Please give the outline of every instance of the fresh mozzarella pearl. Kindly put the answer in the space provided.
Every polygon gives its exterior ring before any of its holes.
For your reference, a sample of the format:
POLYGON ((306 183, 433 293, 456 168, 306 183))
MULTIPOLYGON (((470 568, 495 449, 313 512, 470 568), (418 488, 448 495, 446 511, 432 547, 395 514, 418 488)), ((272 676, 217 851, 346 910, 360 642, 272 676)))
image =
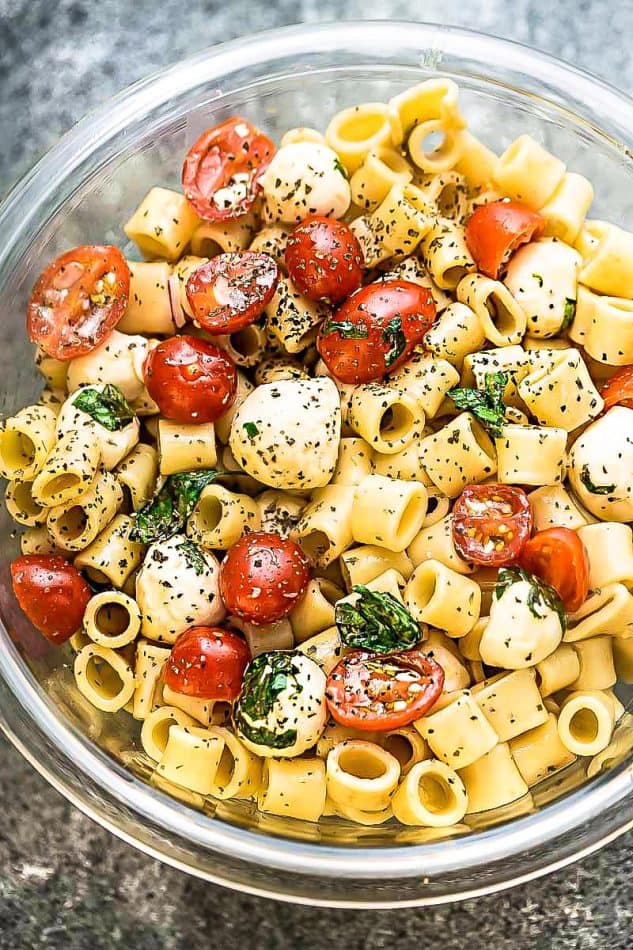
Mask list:
POLYGON ((569 314, 573 315, 577 293, 577 275, 582 262, 581 254, 561 241, 544 239, 526 244, 514 254, 509 264, 504 282, 526 314, 528 331, 534 337, 552 337, 560 332, 569 314))
POLYGON ((135 446, 139 440, 140 425, 138 419, 134 418, 131 422, 122 429, 111 431, 97 422, 87 413, 76 407, 74 403, 82 389, 87 388, 103 391, 106 383, 91 385, 87 387, 81 387, 70 394, 61 407, 57 422, 57 430, 58 434, 85 426, 90 427, 95 439, 99 444, 102 464, 110 472, 135 446))
POLYGON ((560 643, 563 635, 560 619, 556 611, 538 600, 538 617, 529 604, 529 598, 534 588, 529 581, 520 580, 507 587, 499 599, 493 598, 489 621, 483 633, 480 643, 480 652, 483 662, 491 666, 514 670, 531 667, 553 653, 560 643))
POLYGON ((351 198, 350 187, 336 153, 325 145, 309 142, 299 142, 284 146, 278 150, 261 179, 268 218, 289 223, 298 223, 310 215, 317 214, 337 218, 342 217, 348 209, 351 198))
POLYGON ((588 427, 575 442, 570 452, 568 477, 575 494, 589 512, 602 520, 621 522, 633 522, 633 410, 622 406, 615 406, 588 427))

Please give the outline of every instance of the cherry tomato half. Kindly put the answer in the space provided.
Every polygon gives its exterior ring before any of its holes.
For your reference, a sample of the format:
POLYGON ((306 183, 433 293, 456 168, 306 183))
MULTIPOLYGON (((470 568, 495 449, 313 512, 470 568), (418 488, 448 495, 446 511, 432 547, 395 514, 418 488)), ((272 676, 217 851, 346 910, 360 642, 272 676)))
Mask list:
POLYGON ((130 283, 130 273, 126 260, 116 246, 82 245, 63 254, 45 268, 33 288, 27 311, 27 329, 30 340, 40 346, 49 357, 65 361, 89 353, 106 339, 123 315, 127 306, 130 283))
POLYGON ((220 417, 233 403, 237 387, 237 373, 234 364, 223 350, 204 340, 185 335, 172 337, 160 343, 149 353, 144 366, 144 379, 150 396, 158 405, 162 414, 168 419, 183 423, 208 423, 220 417))
POLYGON ((600 391, 605 403, 605 411, 611 408, 615 405, 621 405, 627 408, 633 409, 633 365, 624 367, 614 374, 604 385, 600 391))
POLYGON ((331 373, 341 382, 351 384, 370 382, 379 379, 405 362, 435 320, 436 309, 430 290, 405 280, 387 280, 367 285, 360 289, 344 302, 321 326, 317 342, 319 352, 331 373))
POLYGON ((22 610, 31 622, 48 640, 57 645, 63 644, 81 627, 85 610, 92 593, 89 586, 75 567, 58 555, 23 555, 13 561, 10 568, 14 593, 22 610))
POLYGON ((408 651, 386 654, 378 654, 368 651, 358 650, 348 653, 329 674, 326 686, 326 702, 332 717, 340 724, 367 731, 386 731, 404 726, 422 717, 438 699, 442 691, 445 672, 437 662, 417 648, 408 651))
POLYGON ((500 269, 519 246, 528 242, 542 233, 545 223, 543 217, 517 201, 496 201, 488 204, 478 206, 467 221, 465 234, 467 245, 480 271, 493 279, 497 279, 500 269))
POLYGON ((267 254, 247 251, 237 253, 227 253, 218 255, 196 269, 187 280, 186 293, 196 322, 210 334, 228 334, 236 332, 255 322, 274 295, 279 276, 279 270, 276 261, 267 254))
POLYGON ((302 294, 314 301, 326 300, 332 303, 338 303, 348 297, 361 286, 364 262, 363 254, 358 240, 348 225, 338 220, 315 214, 307 218, 295 228, 288 239, 285 252, 285 261, 290 277, 302 294))
POLYGON ((164 669, 164 682, 168 687, 181 694, 205 700, 234 701, 241 691, 243 673, 251 658, 247 643, 234 631, 217 627, 197 626, 190 628, 180 635, 174 644, 164 669))
POLYGON ((220 593, 225 605, 230 612, 241 618, 257 624, 266 624, 280 619, 288 614, 302 595, 310 579, 309 563, 304 553, 295 542, 271 532, 254 532, 244 536, 228 552, 220 568, 220 593))
POLYGON ((198 138, 185 157, 182 172, 182 184, 185 195, 199 217, 212 221, 233 219, 247 212, 253 204, 259 190, 259 181, 275 153, 275 147, 272 141, 242 117, 232 117, 219 125, 207 130, 198 138))
POLYGON ((465 560, 478 564, 497 567, 516 561, 532 531, 532 511, 527 497, 523 489, 499 484, 467 485, 453 507, 452 530, 453 541, 458 552, 465 560))
POLYGON ((587 597, 589 586, 589 561, 585 547, 575 531, 564 527, 552 527, 536 533, 526 544, 521 554, 520 563, 523 568, 530 573, 536 575, 557 591, 567 611, 573 612, 579 609, 587 597))

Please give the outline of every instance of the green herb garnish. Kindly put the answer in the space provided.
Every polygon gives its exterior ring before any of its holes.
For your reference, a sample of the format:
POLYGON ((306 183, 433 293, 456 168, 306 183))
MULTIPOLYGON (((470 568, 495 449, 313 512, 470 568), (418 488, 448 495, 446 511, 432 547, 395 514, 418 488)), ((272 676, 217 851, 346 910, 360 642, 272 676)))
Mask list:
POLYGON ((178 550, 182 552, 189 567, 192 567, 198 576, 204 574, 207 564, 199 547, 189 540, 186 540, 176 546, 178 550))
POLYGON ((542 275, 533 272, 532 276, 537 282, 539 287, 542 288, 544 283, 544 281, 542 275))
POLYGON ((566 298, 564 308, 564 318, 560 330, 561 332, 567 329, 574 319, 576 311, 576 300, 572 298, 566 298))
POLYGON ((130 538, 135 541, 148 544, 158 540, 164 540, 181 531, 192 512, 204 488, 224 475, 233 474, 210 469, 179 473, 168 476, 162 486, 147 505, 136 514, 136 522, 130 533, 130 538))
POLYGON ((581 468, 580 480, 586 489, 591 493, 597 495, 609 495, 614 493, 616 489, 615 484, 605 485, 596 485, 592 480, 589 471, 589 467, 587 463, 581 468))
POLYGON ((448 391, 447 394, 453 401, 458 408, 472 412, 492 435, 496 437, 500 436, 505 419, 506 407, 503 398, 510 375, 506 372, 485 373, 483 390, 472 388, 456 388, 448 391))
POLYGON ((245 431, 249 438, 252 439, 260 433, 256 424, 252 422, 246 422, 242 425, 245 431))
POLYGON ((294 652, 272 651, 259 655, 250 662, 244 674, 241 693, 234 707, 233 717, 236 728, 248 741, 276 749, 284 749, 293 745, 297 738, 297 730, 284 728, 288 715, 284 709, 275 710, 275 705, 281 693, 287 690, 291 692, 287 702, 300 705, 299 695, 303 689, 297 682, 297 671, 294 652))
POLYGON ((534 617, 541 619, 545 617, 549 609, 557 613, 563 633, 567 627, 567 621, 565 609, 561 600, 555 589, 545 583, 539 578, 518 567, 506 567, 499 570, 494 596, 498 601, 512 585, 524 581, 530 585, 530 590, 527 601, 527 606, 534 617))
POLYGON ((354 602, 339 602, 335 609, 335 621, 340 633, 342 641, 347 645, 359 648, 365 648, 380 653, 388 653, 412 648, 420 641, 422 634, 419 626, 409 612, 395 597, 388 593, 372 591, 360 584, 352 588, 360 597, 354 602))
POLYGON ((338 171, 346 180, 348 177, 347 172, 345 168, 337 156, 334 160, 334 167, 336 171, 338 171))
POLYGON ((73 401, 73 405, 90 416, 95 421, 109 431, 117 431, 126 427, 136 417, 120 389, 113 384, 106 384, 101 391, 92 387, 83 389, 73 401))
POLYGON ((407 343, 405 335, 402 329, 402 321, 400 316, 394 316, 382 330, 382 342, 389 347, 387 352, 384 357, 385 366, 388 368, 399 358, 406 349, 407 343))
POLYGON ((322 335, 328 335, 335 332, 339 333, 342 339, 366 339, 368 336, 368 329, 366 325, 362 324, 356 324, 349 320, 338 321, 331 318, 325 321, 322 330, 322 335))

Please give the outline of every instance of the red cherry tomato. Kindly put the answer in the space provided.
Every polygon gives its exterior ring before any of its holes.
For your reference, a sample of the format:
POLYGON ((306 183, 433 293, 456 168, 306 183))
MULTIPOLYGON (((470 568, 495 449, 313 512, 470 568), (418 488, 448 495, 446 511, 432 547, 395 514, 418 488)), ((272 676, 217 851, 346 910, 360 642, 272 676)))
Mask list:
POLYGON ((437 311, 429 289, 405 280, 387 280, 368 285, 358 290, 336 310, 332 317, 326 319, 321 327, 317 342, 319 352, 331 373, 341 382, 351 384, 370 382, 379 379, 405 362, 432 324, 437 311))
POLYGON ((361 286, 364 262, 363 254, 358 240, 347 224, 325 216, 315 215, 307 218, 295 228, 288 239, 285 252, 285 261, 289 274, 299 291, 311 300, 326 300, 335 304, 348 297, 361 286))
POLYGON ((288 614, 302 595, 310 578, 308 560, 300 547, 292 540, 283 538, 272 532, 253 532, 243 537, 228 552, 220 570, 220 592, 225 605, 230 612, 241 618, 257 624, 266 624, 280 619, 288 614))
POLYGON ((224 351, 209 342, 190 336, 178 336, 167 339, 150 351, 144 366, 144 378, 150 396, 158 405, 162 414, 168 419, 183 423, 206 423, 218 419, 233 403, 237 387, 237 373, 234 365, 224 351))
POLYGON ((624 367, 614 374, 603 386, 601 390, 601 394, 605 404, 605 411, 616 405, 621 405, 627 408, 633 409, 633 365, 624 367))
POLYGON ((516 561, 532 531, 532 511, 525 492, 520 488, 496 484, 482 485, 467 485, 453 507, 452 529, 453 541, 460 556, 466 560, 478 564, 497 567, 516 561))
POLYGON ((176 692, 199 699, 231 702, 237 698, 241 689, 243 673, 251 658, 247 644, 236 632, 217 627, 197 626, 190 628, 180 635, 172 647, 170 656, 165 665, 164 674, 164 683, 176 692))
POLYGON ((30 340, 40 346, 49 357, 65 361, 89 353, 106 339, 123 315, 127 306, 130 283, 130 273, 126 260, 116 246, 82 245, 67 252, 56 259, 42 272, 33 289, 27 311, 27 329, 30 340))
POLYGON ((22 610, 31 622, 48 640, 57 645, 63 644, 81 627, 86 606, 92 595, 90 588, 76 568, 58 555, 23 555, 13 561, 10 568, 14 593, 22 610))
POLYGON ((388 654, 378 654, 363 650, 356 650, 347 654, 329 674, 326 686, 326 702, 331 715, 340 724, 367 731, 386 731, 402 727, 422 717, 438 699, 442 691, 445 672, 437 662, 417 648, 411 650, 388 654))
POLYGON ((186 293, 196 322, 210 334, 232 334, 255 322, 274 295, 279 275, 278 264, 269 254, 244 251, 239 253, 229 253, 221 254, 197 268, 187 280, 186 293))
POLYGON ((539 532, 527 542, 521 554, 520 563, 523 568, 530 573, 536 575, 557 591, 567 611, 571 613, 579 609, 586 599, 589 588, 589 561, 585 547, 575 531, 562 527, 553 527, 539 532))
POLYGON ((182 172, 182 184, 185 195, 199 217, 212 221, 233 219, 247 212, 253 204, 259 190, 259 180, 270 163, 275 152, 275 147, 271 140, 242 117, 232 117, 219 125, 207 130, 198 138, 185 157, 182 172))
POLYGON ((539 236, 543 231, 545 223, 543 217, 517 201, 496 201, 488 204, 478 206, 467 221, 465 234, 468 247, 480 271, 493 279, 497 279, 500 269, 519 246, 539 236))

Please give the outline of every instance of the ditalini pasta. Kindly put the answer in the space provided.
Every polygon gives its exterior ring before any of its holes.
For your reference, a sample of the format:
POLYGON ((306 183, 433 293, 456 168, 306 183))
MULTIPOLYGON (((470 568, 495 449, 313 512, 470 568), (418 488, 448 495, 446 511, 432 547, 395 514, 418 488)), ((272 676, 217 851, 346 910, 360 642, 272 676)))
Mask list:
POLYGON ((28 304, 27 326, 44 391, 32 404, 8 414, 0 428, 0 475, 6 479, 5 507, 21 533, 10 575, 20 607, 72 669, 82 705, 128 719, 120 730, 154 785, 221 818, 233 798, 261 814, 262 829, 284 820, 376 826, 400 821, 411 841, 476 828, 482 812, 532 808, 532 789, 584 756, 589 776, 607 766, 629 723, 618 697, 619 683, 633 680, 633 230, 589 217, 594 185, 526 133, 502 149, 467 128, 455 83, 439 76, 373 102, 349 103, 322 130, 295 124, 276 145, 246 118, 233 117, 203 132, 184 158, 181 189, 158 185, 130 198, 121 240, 129 260, 113 244, 73 247, 43 270, 28 304))

